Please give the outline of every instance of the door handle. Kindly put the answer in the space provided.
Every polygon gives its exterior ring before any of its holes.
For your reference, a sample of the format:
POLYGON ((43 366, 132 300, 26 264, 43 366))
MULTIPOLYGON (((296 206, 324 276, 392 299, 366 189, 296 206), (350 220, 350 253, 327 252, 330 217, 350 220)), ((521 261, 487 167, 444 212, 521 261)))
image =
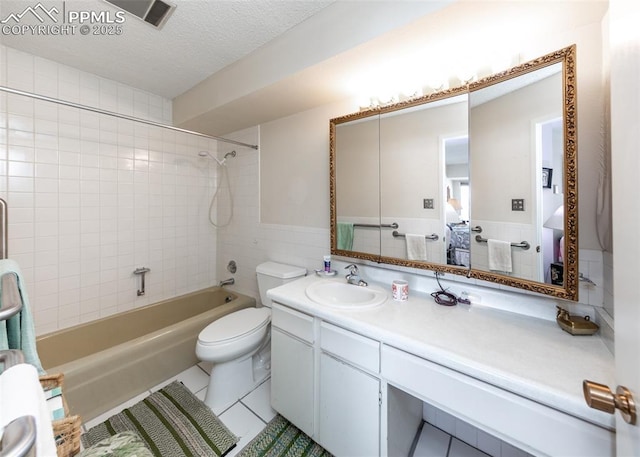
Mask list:
POLYGON ((636 409, 634 400, 632 394, 626 387, 618 386, 615 395, 608 386, 584 379, 583 384, 583 392, 586 403, 589 407, 609 413, 614 414, 615 410, 619 409, 624 420, 631 425, 635 425, 636 421, 636 409))

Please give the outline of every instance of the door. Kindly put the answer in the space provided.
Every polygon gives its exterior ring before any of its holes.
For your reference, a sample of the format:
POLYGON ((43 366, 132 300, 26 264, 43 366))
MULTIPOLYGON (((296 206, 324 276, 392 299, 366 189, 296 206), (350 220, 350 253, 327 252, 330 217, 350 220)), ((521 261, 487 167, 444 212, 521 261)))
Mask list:
MULTIPOLYGON (((640 84, 640 3, 623 0, 610 0, 610 29, 611 87, 611 127, 612 173, 612 199, 614 260, 615 341, 616 383, 630 390, 636 401, 640 399, 640 307, 637 284, 640 274, 640 199, 637 194, 638 178, 640 171, 640 84)), ((628 425, 622 419, 620 413, 616 412, 616 439, 618 456, 640 456, 640 425, 628 425)), ((608 386, 613 390, 617 386, 608 386)))

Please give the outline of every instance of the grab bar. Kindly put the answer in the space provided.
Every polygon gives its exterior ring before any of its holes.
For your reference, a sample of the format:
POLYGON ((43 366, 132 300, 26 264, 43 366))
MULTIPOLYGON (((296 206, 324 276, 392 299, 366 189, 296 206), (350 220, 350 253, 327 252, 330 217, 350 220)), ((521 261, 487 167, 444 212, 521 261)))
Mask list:
MULTIPOLYGON (((511 247, 516 247, 521 248, 527 251, 530 247, 530 245, 527 241, 523 241, 519 243, 510 243, 511 247)), ((483 238, 479 235, 478 234, 475 238, 476 241, 480 243, 485 243, 489 240, 483 238)))
POLYGON ((0 445, 0 457, 30 457, 36 455, 36 422, 35 417, 29 415, 16 418, 5 426, 0 445))
POLYGON ((396 229, 399 227, 397 223, 393 222, 395 223, 387 224, 366 224, 354 223, 353 226, 356 227, 377 228, 391 228, 396 229))
MULTIPOLYGON (((430 235, 425 235, 425 237, 427 240, 431 240, 435 241, 439 239, 439 237, 437 234, 433 233, 430 235)), ((400 233, 397 231, 393 231, 392 233, 393 237, 406 237, 406 234, 402 233, 400 233)))
POLYGON ((0 297, 0 321, 9 319, 21 311, 23 304, 20 292, 18 288, 17 277, 15 273, 10 272, 4 274, 0 279, 2 289, 0 297))

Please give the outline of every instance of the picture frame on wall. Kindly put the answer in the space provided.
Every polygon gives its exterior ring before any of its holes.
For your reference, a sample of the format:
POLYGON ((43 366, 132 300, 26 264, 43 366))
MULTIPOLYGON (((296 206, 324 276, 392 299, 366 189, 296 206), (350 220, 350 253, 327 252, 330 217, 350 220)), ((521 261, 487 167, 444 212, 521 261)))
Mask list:
POLYGON ((552 186, 552 177, 553 169, 551 168, 547 168, 543 167, 542 170, 542 187, 545 188, 551 188, 552 186))

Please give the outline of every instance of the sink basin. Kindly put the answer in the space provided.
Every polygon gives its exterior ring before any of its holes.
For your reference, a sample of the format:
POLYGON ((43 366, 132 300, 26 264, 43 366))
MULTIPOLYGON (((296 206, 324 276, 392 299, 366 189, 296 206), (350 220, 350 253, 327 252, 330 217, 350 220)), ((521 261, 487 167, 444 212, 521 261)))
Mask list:
POLYGON ((306 292, 307 297, 318 304, 344 309, 355 308, 359 309, 377 306, 383 303, 387 298, 387 292, 376 286, 359 286, 337 281, 320 281, 314 283, 307 287, 306 292))

